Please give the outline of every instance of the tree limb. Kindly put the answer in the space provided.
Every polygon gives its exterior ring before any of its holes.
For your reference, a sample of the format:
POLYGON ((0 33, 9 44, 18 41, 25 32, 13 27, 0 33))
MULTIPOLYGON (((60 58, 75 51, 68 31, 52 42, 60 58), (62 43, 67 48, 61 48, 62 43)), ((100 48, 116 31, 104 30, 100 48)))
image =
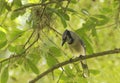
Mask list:
MULTIPOLYGON (((30 7, 37 6, 43 6, 54 3, 57 3, 57 1, 50 1, 52 2, 42 3, 37 3, 33 4, 35 3, 25 5, 21 7, 14 10, 12 11, 17 11, 25 9, 30 7)), ((66 0, 60 0, 63 1, 68 1, 66 0)))
POLYGON ((64 66, 68 64, 76 62, 81 60, 88 59, 100 56, 104 56, 109 54, 113 54, 120 53, 120 48, 112 50, 110 50, 97 53, 94 53, 81 58, 81 56, 77 57, 73 59, 72 58, 69 60, 67 60, 63 62, 59 63, 55 65, 51 68, 50 68, 39 75, 35 78, 28 83, 34 83, 39 80, 39 79, 43 77, 54 70, 59 68, 60 67, 64 66))

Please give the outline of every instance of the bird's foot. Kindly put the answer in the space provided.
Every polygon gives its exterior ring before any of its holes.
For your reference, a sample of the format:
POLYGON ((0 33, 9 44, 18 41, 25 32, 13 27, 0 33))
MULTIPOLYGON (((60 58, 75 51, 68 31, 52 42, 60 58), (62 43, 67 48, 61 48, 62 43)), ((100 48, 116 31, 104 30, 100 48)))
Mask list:
POLYGON ((83 59, 85 57, 82 55, 80 55, 79 58, 83 59))

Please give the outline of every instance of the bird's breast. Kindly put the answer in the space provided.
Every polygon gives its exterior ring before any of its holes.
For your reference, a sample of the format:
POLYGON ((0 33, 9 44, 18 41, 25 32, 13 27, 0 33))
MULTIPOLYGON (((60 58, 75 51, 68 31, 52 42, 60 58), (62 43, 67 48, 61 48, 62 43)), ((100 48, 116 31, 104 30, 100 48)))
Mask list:
POLYGON ((82 46, 80 42, 75 41, 73 44, 69 44, 69 48, 70 48, 73 54, 73 55, 77 56, 81 55, 85 55, 85 50, 83 46, 82 46))

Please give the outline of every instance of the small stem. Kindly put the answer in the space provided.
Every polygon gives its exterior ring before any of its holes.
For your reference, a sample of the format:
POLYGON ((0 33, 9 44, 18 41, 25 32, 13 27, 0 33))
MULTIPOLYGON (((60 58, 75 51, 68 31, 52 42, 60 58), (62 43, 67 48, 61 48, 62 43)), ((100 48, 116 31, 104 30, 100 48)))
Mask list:
POLYGON ((33 31, 28 39, 24 45, 24 49, 25 47, 27 44, 27 42, 28 44, 34 34, 35 30, 33 30, 33 31))

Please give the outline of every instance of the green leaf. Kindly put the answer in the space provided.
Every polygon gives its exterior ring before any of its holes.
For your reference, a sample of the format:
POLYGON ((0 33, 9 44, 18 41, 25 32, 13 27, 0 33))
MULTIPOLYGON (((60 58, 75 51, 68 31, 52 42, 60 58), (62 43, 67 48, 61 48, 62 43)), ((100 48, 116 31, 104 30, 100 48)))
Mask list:
POLYGON ((83 36, 85 43, 86 47, 86 51, 90 54, 94 53, 93 52, 93 48, 91 43, 90 42, 88 37, 86 35, 84 38, 83 36), (88 38, 88 39, 87 40, 87 38, 88 38))
POLYGON ((6 34, 2 31, 0 31, 0 49, 4 47, 7 43, 6 34))
POLYGON ((21 14, 18 12, 12 12, 11 16, 11 20, 13 20, 21 14))
POLYGON ((67 26, 66 20, 69 20, 69 16, 66 14, 62 12, 60 11, 62 10, 58 10, 51 8, 49 8, 50 10, 60 17, 62 23, 65 29, 67 26))
POLYGON ((25 49, 23 49, 23 45, 19 45, 13 46, 11 45, 8 47, 9 51, 13 52, 17 54, 21 54, 25 49))
POLYGON ((93 28, 95 28, 96 24, 96 22, 95 22, 90 19, 89 18, 86 22, 86 23, 83 24, 82 28, 86 31, 88 31, 92 29, 93 28))
POLYGON ((5 41, 6 39, 6 34, 2 31, 0 31, 0 41, 5 41))
POLYGON ((97 75, 101 72, 99 70, 91 69, 90 68, 90 73, 95 74, 93 75, 97 75))
POLYGON ((11 20, 13 20, 19 16, 24 14, 26 12, 23 10, 19 10, 21 11, 13 11, 11 15, 11 20))
POLYGON ((93 48, 91 44, 91 39, 87 36, 85 32, 87 31, 85 31, 86 29, 85 28, 81 28, 81 29, 76 30, 76 34, 77 32, 78 34, 84 42, 86 47, 86 50, 89 54, 93 53, 93 48))
POLYGON ((68 14, 67 16, 67 14, 62 11, 64 10, 58 9, 60 10, 56 10, 58 14, 58 15, 61 19, 67 21, 65 20, 69 21, 70 19, 68 14))
POLYGON ((27 72, 28 71, 31 69, 28 64, 28 63, 25 62, 24 64, 24 68, 27 72))
POLYGON ((90 17, 89 20, 90 21, 95 25, 97 24, 98 20, 98 19, 94 17, 90 17))
POLYGON ((100 12, 104 13, 102 14, 107 14, 113 11, 111 10, 113 9, 106 7, 101 9, 100 8, 100 12))
POLYGON ((59 9, 61 10, 57 10, 60 16, 62 16, 64 19, 69 21, 70 20, 69 16, 65 13, 64 14, 63 10, 59 9))
POLYGON ((54 66, 57 62, 54 56, 50 55, 47 55, 46 58, 48 66, 50 67, 54 66))
POLYGON ((61 17, 61 21, 65 29, 67 26, 66 21, 62 18, 61 17))
POLYGON ((6 41, 2 41, 2 43, 0 40, 0 49, 4 47, 7 43, 7 39, 6 41))
POLYGON ((55 47, 50 47, 49 50, 49 52, 56 56, 57 57, 61 56, 62 54, 61 55, 61 50, 55 47))
POLYGON ((46 0, 41 0, 41 4, 42 3, 46 2, 46 0))
POLYGON ((19 45, 15 46, 15 52, 18 54, 20 54, 24 51, 23 46, 24 45, 19 45))
POLYGON ((6 3, 6 9, 9 11, 11 11, 11 7, 6 3))
POLYGON ((108 23, 109 21, 108 17, 107 17, 104 15, 94 15, 94 17, 99 21, 96 21, 96 25, 98 26, 102 26, 108 23))
POLYGON ((62 13, 62 15, 68 22, 70 20, 69 15, 68 15, 64 13, 62 13))
POLYGON ((11 8, 5 0, 0 0, 0 16, 2 13, 3 15, 6 9, 9 11, 11 10, 11 8))
POLYGON ((8 47, 9 51, 14 52, 15 52, 16 49, 14 48, 16 47, 11 45, 8 47))
POLYGON ((82 76, 80 79, 78 76, 76 80, 78 80, 75 82, 79 83, 77 82, 84 83, 88 83, 87 79, 86 78, 82 78, 82 76))
POLYGON ((74 12, 76 13, 78 11, 75 11, 75 10, 71 8, 67 8, 67 11, 74 12))
POLYGON ((21 0, 13 0, 13 4, 17 7, 23 6, 22 5, 22 4, 21 0))
POLYGON ((35 64, 29 59, 27 59, 27 62, 32 71, 36 74, 39 74, 39 70, 35 64))
POLYGON ((71 0, 71 3, 75 4, 79 1, 76 0, 71 0))
POLYGON ((5 7, 6 3, 5 0, 0 0, 0 15, 4 13, 5 11, 5 7))
POLYGON ((8 68, 9 67, 5 67, 1 75, 1 83, 7 83, 9 75, 8 68))
POLYGON ((97 33, 96 28, 92 28, 92 36, 93 36, 97 37, 97 33))
POLYGON ((73 9, 71 8, 66 8, 66 10, 74 13, 76 13, 78 12, 73 9))
POLYGON ((61 8, 61 7, 63 4, 64 3, 59 0, 57 0, 57 1, 54 8, 58 9, 61 8))
POLYGON ((11 32, 7 33, 9 34, 8 37, 10 41, 12 41, 16 39, 17 38, 21 37, 25 31, 19 30, 21 29, 14 28, 11 32))
POLYGON ((86 15, 89 15, 89 12, 85 9, 81 9, 81 12, 86 15))
POLYGON ((83 26, 82 28, 85 29, 86 27, 86 31, 83 32, 90 31, 91 31, 92 35, 93 36, 97 38, 98 37, 97 34, 96 28, 95 28, 98 22, 98 19, 94 18, 95 17, 90 17, 83 26))
POLYGON ((73 68, 72 70, 69 65, 66 65, 64 68, 65 71, 67 75, 71 76, 69 77, 74 77, 73 70, 72 72, 73 68))
MULTIPOLYGON (((35 50, 30 51, 29 54, 29 59, 33 62, 35 63, 33 64, 37 64, 39 61, 41 57, 41 52, 39 48, 37 47, 35 48, 33 49, 35 50)), ((45 50, 45 49, 44 48, 44 50, 45 50)))
POLYGON ((1 31, 5 33, 7 33, 6 29, 4 27, 0 26, 0 31, 1 31))
POLYGON ((68 19, 66 14, 62 14, 62 13, 57 11, 56 13, 61 19, 61 21, 65 29, 67 26, 66 19, 68 19))

